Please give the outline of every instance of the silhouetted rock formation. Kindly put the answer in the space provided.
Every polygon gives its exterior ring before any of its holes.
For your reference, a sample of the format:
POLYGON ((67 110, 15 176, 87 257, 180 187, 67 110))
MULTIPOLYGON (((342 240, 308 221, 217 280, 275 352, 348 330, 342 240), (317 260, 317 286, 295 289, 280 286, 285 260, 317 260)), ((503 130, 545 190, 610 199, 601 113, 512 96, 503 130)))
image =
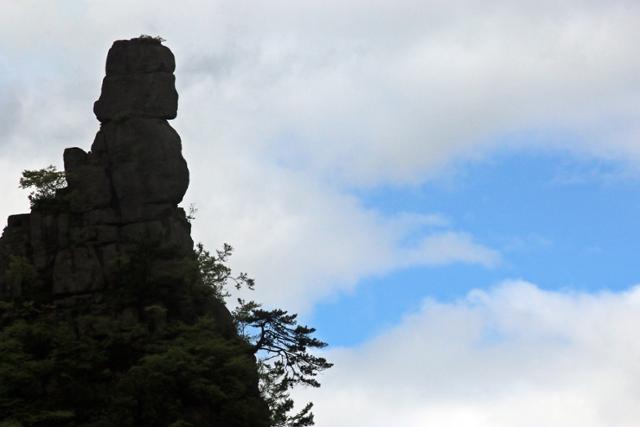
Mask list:
POLYGON ((44 324, 69 332, 68 340, 57 335, 47 337, 49 344, 25 356, 20 348, 14 349, 19 361, 3 371, 20 369, 24 357, 46 362, 51 370, 46 378, 30 377, 33 385, 26 389, 12 377, 0 389, 0 406, 12 412, 10 420, 21 420, 35 410, 42 419, 72 417, 75 425, 93 425, 97 418, 105 425, 175 425, 219 426, 268 426, 268 409, 258 390, 258 373, 252 347, 237 335, 230 313, 201 276, 185 211, 178 207, 189 185, 189 172, 181 151, 181 139, 167 121, 177 115, 173 53, 156 39, 143 37, 115 42, 108 53, 101 95, 93 109, 101 125, 89 152, 69 147, 63 154, 68 187, 57 191, 54 199, 34 204, 30 213, 10 216, 0 239, 0 306, 8 309, 0 314, 0 332, 11 334, 11 325, 23 321, 40 329, 44 324), (69 349, 75 349, 74 342, 94 346, 78 369, 69 349), (163 374, 146 383, 135 376, 157 362, 163 374), (196 370, 176 375, 172 356, 196 370), (134 339, 118 344, 120 339, 135 330, 134 339), (121 403, 115 399, 120 392, 128 393, 121 403), (62 353, 55 353, 53 345, 63 346, 62 353), (89 390, 87 397, 74 390, 89 390), (95 372, 90 381, 83 375, 95 372), (20 318, 25 310, 33 314, 20 318), (53 375, 63 379, 50 380, 53 375))
MULTIPOLYGON (((140 38, 115 42, 108 55, 101 96, 94 104, 95 114, 102 123, 89 153, 79 148, 67 148, 63 154, 68 187, 57 194, 60 204, 58 208, 36 208, 29 214, 11 216, 0 242, 0 272, 6 268, 9 255, 24 256, 31 260, 41 279, 42 291, 56 301, 63 298, 88 296, 105 287, 113 285, 118 258, 141 242, 160 248, 171 248, 176 256, 190 254, 193 247, 188 223, 183 210, 177 207, 188 187, 189 172, 181 151, 181 138, 166 120, 176 117, 178 96, 175 87, 175 60, 170 50, 155 39, 140 38)), ((33 290, 23 290, 19 283, 11 283, 4 275, 0 275, 0 297, 18 297, 33 290)))
POLYGON ((13 420, 20 420, 22 410, 39 410, 39 417, 71 416, 76 425, 92 425, 97 418, 110 425, 168 425, 178 419, 199 426, 268 426, 268 409, 258 390, 258 372, 252 347, 237 335, 230 313, 208 284, 201 279, 190 233, 191 227, 183 209, 178 207, 189 185, 189 173, 178 134, 166 121, 177 115, 178 95, 175 88, 173 53, 156 39, 145 37, 115 42, 109 51, 100 98, 95 102, 94 111, 101 124, 90 151, 70 147, 64 151, 64 165, 68 187, 57 191, 54 198, 34 204, 30 213, 10 216, 0 239, 0 302, 8 311, 0 313, 0 332, 6 332, 17 319, 26 323, 62 325, 60 330, 70 331, 68 341, 57 341, 58 336, 47 337, 49 344, 28 357, 49 362, 55 376, 60 365, 62 379, 32 378, 37 396, 15 383, 2 389, 5 404, 12 399, 22 404, 3 407, 15 411, 13 420), (75 342, 94 345, 91 364, 87 371, 100 374, 90 381, 73 369, 75 360, 64 360, 64 354, 50 354, 55 343, 69 350, 75 342), (162 382, 137 382, 136 372, 148 368, 147 356, 154 353, 162 371, 162 382), (176 354, 196 371, 174 378, 172 359, 176 354), (112 398, 119 390, 127 392, 126 408, 112 398), (31 317, 21 318, 24 307, 39 307, 31 317), (76 385, 83 390, 94 390, 87 396, 73 396, 76 385), (118 344, 134 328, 138 338, 118 344), (167 399, 174 403, 167 406, 152 406, 167 399), (148 388, 122 388, 124 383, 148 388), (186 339, 175 331, 190 331, 186 339), (143 412, 155 420, 141 419, 143 412), (99 325, 111 325, 105 333, 99 325))

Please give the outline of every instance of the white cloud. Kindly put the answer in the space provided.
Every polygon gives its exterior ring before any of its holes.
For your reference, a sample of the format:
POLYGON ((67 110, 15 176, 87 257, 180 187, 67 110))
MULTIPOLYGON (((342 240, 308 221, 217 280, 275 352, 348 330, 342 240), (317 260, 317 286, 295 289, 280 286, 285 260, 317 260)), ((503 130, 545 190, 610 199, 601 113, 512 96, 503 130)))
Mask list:
MULTIPOLYGON (((48 76, 73 82, 95 79, 110 40, 143 32, 164 35, 177 54, 183 107, 199 92, 208 95, 196 107, 205 110, 225 134, 232 125, 248 127, 252 137, 235 143, 266 148, 268 160, 285 159, 292 165, 334 173, 336 178, 348 183, 420 182, 454 159, 481 156, 500 136, 534 132, 541 143, 580 149, 610 157, 638 159, 638 105, 640 90, 636 80, 640 67, 635 50, 640 34, 636 26, 640 10, 637 1, 596 2, 587 0, 530 3, 498 1, 488 5, 468 0, 377 2, 353 1, 294 2, 288 1, 238 3, 216 2, 122 2, 73 4, 48 8, 35 2, 9 6, 0 19, 0 48, 6 63, 19 66, 16 79, 48 76), (555 139, 553 132, 562 132, 566 138, 555 139)), ((71 83, 64 93, 49 93, 52 89, 43 88, 39 102, 70 100, 82 91, 83 99, 94 99, 98 84, 80 88, 71 83)), ((181 115, 179 123, 199 124, 181 115)))
POLYGON ((298 311, 305 311, 315 302, 338 291, 352 289, 361 277, 385 274, 397 268, 419 265, 440 265, 459 262, 491 267, 499 261, 500 254, 476 242, 467 234, 449 231, 450 220, 441 215, 404 213, 388 216, 364 207, 355 197, 349 196, 305 174, 248 160, 246 156, 222 151, 220 144, 198 146, 197 152, 191 152, 193 181, 202 183, 191 188, 187 199, 197 201, 198 212, 194 227, 194 235, 211 245, 229 242, 237 249, 231 263, 236 270, 249 272, 257 281, 256 292, 250 296, 268 305, 276 304, 298 311), (207 166, 211 159, 220 159, 213 168, 207 166))
POLYGON ((617 293, 584 294, 544 291, 529 283, 519 281, 506 283, 490 291, 472 291, 462 300, 452 303, 443 303, 427 300, 420 311, 404 318, 401 324, 357 348, 335 349, 327 357, 336 364, 322 379, 324 388, 299 392, 299 402, 309 399, 316 402, 317 427, 365 426, 512 427, 560 426, 565 427, 635 427, 640 416, 640 329, 640 287, 617 293))
POLYGON ((462 261, 464 262, 481 264, 487 267, 492 267, 498 264, 500 260, 500 254, 491 249, 475 243, 470 235, 464 233, 448 232, 435 234, 424 238, 418 247, 411 251, 410 257, 408 259, 409 263, 423 263, 427 265, 439 265, 462 261))
MULTIPOLYGON (((420 255, 403 244, 403 237, 422 229, 404 217, 389 217, 367 208, 350 194, 353 187, 423 182, 457 160, 481 158, 495 149, 509 148, 524 134, 532 145, 557 147, 637 163, 639 153, 637 142, 640 61, 637 56, 639 3, 632 1, 595 2, 586 0, 529 2, 419 1, 226 2, 189 0, 182 2, 17 2, 4 5, 0 20, 0 87, 6 95, 0 103, 0 155, 10 174, 25 168, 60 162, 64 146, 89 147, 97 126, 90 109, 98 94, 106 51, 113 39, 145 34, 162 34, 177 56, 180 111, 174 125, 182 135, 193 178, 188 199, 201 207, 197 237, 213 247, 225 240, 237 246, 237 265, 258 276, 259 286, 270 291, 270 298, 294 298, 301 306, 331 292, 351 287, 360 277, 408 265, 406 260, 428 264, 455 261, 494 265, 498 255, 461 235, 449 235, 446 250, 427 239, 420 255), (39 165, 26 164, 24 158, 42 160, 39 165)), ((17 175, 1 182, 10 202, 0 204, 1 216, 12 214, 20 196, 13 186, 17 175)))

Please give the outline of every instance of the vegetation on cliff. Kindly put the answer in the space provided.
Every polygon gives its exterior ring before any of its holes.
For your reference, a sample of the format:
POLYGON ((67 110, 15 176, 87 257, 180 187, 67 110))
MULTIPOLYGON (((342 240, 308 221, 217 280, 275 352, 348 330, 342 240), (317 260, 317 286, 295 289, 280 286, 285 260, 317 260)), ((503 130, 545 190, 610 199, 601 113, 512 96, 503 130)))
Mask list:
POLYGON ((253 281, 245 274, 234 276, 227 264, 231 246, 211 253, 191 240, 192 213, 178 207, 189 185, 189 170, 182 154, 182 141, 168 121, 177 116, 178 94, 175 88, 175 58, 160 38, 143 36, 114 42, 108 53, 100 95, 92 110, 101 124, 89 152, 75 146, 64 150, 64 172, 52 167, 24 172, 19 186, 30 190, 31 213, 10 216, 0 238, 0 427, 112 426, 229 427, 306 426, 314 424, 310 404, 294 415, 290 389, 299 383, 317 387, 316 374, 332 364, 308 352, 326 344, 312 337, 314 329, 298 325, 296 316, 281 310, 263 310, 258 303, 242 301, 232 314, 225 304, 231 286, 253 288, 253 281))
POLYGON ((31 191, 28 197, 32 207, 36 206, 39 203, 55 200, 55 194, 57 190, 64 188, 66 184, 65 173, 62 171, 58 171, 54 165, 50 165, 45 168, 37 170, 24 170, 19 182, 21 188, 26 189, 30 189, 31 191))
MULTIPOLYGON (((231 288, 254 288, 254 281, 247 274, 234 275, 227 263, 233 249, 227 244, 212 254, 199 243, 192 255, 177 262, 157 264, 157 259, 172 259, 171 255, 150 246, 141 245, 133 255, 120 260, 118 285, 95 295, 83 305, 66 307, 33 299, 30 294, 0 303, 0 412, 3 416, 0 426, 241 426, 313 426, 312 403, 307 404, 300 412, 292 414, 294 403, 288 392, 298 384, 318 387, 317 373, 332 366, 323 358, 312 355, 307 351, 327 345, 312 336, 314 329, 297 324, 297 316, 280 309, 265 310, 256 302, 240 300, 230 317, 222 305, 231 288), (247 384, 257 384, 260 392, 247 389, 247 384)), ((55 197, 55 187, 41 175, 64 179, 64 174, 50 168, 24 172, 21 184, 24 188, 24 177, 33 177, 34 200, 44 206, 55 197)), ((5 273, 8 279, 26 289, 40 287, 38 274, 26 257, 13 256, 5 273)))
MULTIPOLYGON (((228 320, 219 306, 229 284, 252 284, 246 275, 233 276, 225 262, 232 249, 227 245, 213 257, 200 246, 196 257, 172 266, 172 283, 156 279, 150 271, 153 249, 141 249, 139 256, 122 262, 122 286, 109 290, 83 308, 75 306, 68 308, 21 299, 0 303, 0 413, 4 416, 2 426, 260 426, 313 426, 310 403, 300 413, 292 414, 293 402, 288 392, 296 384, 320 385, 314 378, 318 372, 331 366, 325 359, 311 355, 307 350, 326 345, 311 336, 314 330, 297 324, 296 317, 281 310, 266 311, 254 302, 243 302, 228 320), (245 385, 256 383, 255 375, 259 375, 260 397, 245 385), (258 372, 253 355, 258 355, 258 372)), ((37 280, 27 265, 16 264, 10 274, 21 274, 24 281, 37 280)))
POLYGON ((178 95, 175 86, 175 57, 159 38, 142 37, 115 41, 108 53, 100 97, 94 104, 94 112, 101 124, 89 152, 75 146, 64 151, 64 172, 51 167, 24 173, 19 185, 30 190, 31 212, 10 216, 0 238, 0 427, 110 426, 217 427, 305 426, 314 424, 310 404, 292 416, 291 388, 298 384, 317 386, 316 374, 332 365, 325 360, 308 352, 326 344, 312 337, 315 329, 298 325, 296 316, 281 310, 263 310, 258 303, 242 301, 232 314, 224 304, 231 286, 254 286, 247 274, 234 275, 227 264, 231 246, 211 253, 192 242, 190 221, 194 216, 178 206, 189 186, 189 172, 178 133, 167 122, 177 116, 178 95))

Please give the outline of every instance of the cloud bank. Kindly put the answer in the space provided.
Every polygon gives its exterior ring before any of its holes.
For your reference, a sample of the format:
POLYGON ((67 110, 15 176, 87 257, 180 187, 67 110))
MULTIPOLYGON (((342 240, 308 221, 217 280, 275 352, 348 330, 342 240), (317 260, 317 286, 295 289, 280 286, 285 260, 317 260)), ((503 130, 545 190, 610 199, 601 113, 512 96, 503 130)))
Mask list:
POLYGON ((554 426, 571 427, 636 427, 640 414, 637 403, 640 395, 640 286, 621 293, 582 294, 543 290, 527 282, 511 281, 488 291, 473 291, 459 301, 448 304, 426 299, 420 311, 407 316, 400 324, 360 347, 332 350, 327 357, 336 364, 323 378, 324 389, 300 391, 299 401, 315 401, 317 425, 335 427, 361 425, 375 427, 399 426, 408 427, 436 426, 441 427, 527 427, 554 426))

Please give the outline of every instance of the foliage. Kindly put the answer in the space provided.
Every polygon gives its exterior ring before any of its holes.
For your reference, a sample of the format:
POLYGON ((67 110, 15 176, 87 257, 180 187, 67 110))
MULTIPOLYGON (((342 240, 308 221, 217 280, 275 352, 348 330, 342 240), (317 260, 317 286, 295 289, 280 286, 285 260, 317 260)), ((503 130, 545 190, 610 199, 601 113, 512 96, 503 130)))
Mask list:
POLYGON ((228 259, 231 256, 233 249, 229 244, 225 243, 222 250, 216 250, 215 256, 205 249, 201 242, 196 245, 196 256, 200 277, 204 285, 214 290, 216 297, 221 301, 231 296, 228 289, 231 286, 238 290, 244 287, 253 291, 255 284, 254 280, 245 273, 241 273, 237 276, 233 276, 231 268, 227 265, 228 259))
POLYGON ((332 366, 324 358, 311 355, 307 353, 308 348, 324 348, 327 344, 311 336, 315 332, 314 328, 297 325, 297 314, 290 314, 286 311, 279 309, 268 311, 261 309, 259 304, 252 302, 246 303, 240 299, 240 307, 235 313, 235 318, 244 334, 248 326, 258 330, 257 334, 250 337, 249 342, 253 343, 254 351, 261 351, 267 354, 262 361, 269 362, 273 361, 274 365, 281 366, 281 375, 286 382, 292 384, 303 384, 318 387, 319 383, 315 378, 318 372, 332 366))
MULTIPOLYGON (((251 346, 234 333, 232 318, 216 296, 214 290, 198 278, 198 263, 193 258, 178 259, 169 252, 142 247, 139 251, 119 261, 121 285, 106 290, 100 302, 83 305, 53 306, 32 301, 0 302, 0 426, 171 426, 175 427, 220 425, 236 427, 266 427, 270 424, 268 408, 259 393, 256 365, 251 346)), ((28 271, 28 267, 16 257, 13 271, 28 271)))
POLYGON ((66 319, 53 307, 28 304, 5 304, 2 308, 2 329, 0 333, 0 413, 5 416, 4 422, 27 426, 155 426, 184 425, 266 426, 261 413, 262 403, 246 389, 254 374, 253 359, 246 357, 246 344, 240 340, 226 339, 219 334, 212 318, 203 316, 196 323, 170 322, 154 330, 143 322, 133 322, 123 317, 88 313, 66 319))
POLYGON ((308 403, 300 412, 292 416, 288 414, 293 408, 294 403, 289 393, 290 389, 298 385, 321 387, 316 378, 318 373, 333 366, 324 358, 310 354, 309 349, 325 348, 327 344, 311 336, 316 329, 297 324, 297 316, 281 309, 263 310, 259 304, 238 299, 239 304, 233 314, 239 332, 252 346, 254 352, 260 356, 259 367, 261 382, 261 392, 270 408, 273 426, 308 426, 313 425, 312 403, 308 403))
POLYGON ((261 394, 265 399, 270 411, 271 421, 271 425, 279 427, 282 426, 301 427, 314 425, 314 416, 311 410, 314 404, 309 401, 301 411, 291 417, 289 413, 293 410, 294 402, 290 396, 288 387, 282 382, 278 371, 260 360, 258 367, 260 379, 260 390, 261 394))
POLYGON ((55 198, 56 191, 65 187, 66 183, 65 175, 65 171, 58 171, 54 165, 50 165, 45 168, 37 170, 24 170, 19 181, 20 188, 27 189, 33 188, 28 197, 32 207, 44 202, 51 201, 55 198))
MULTIPOLYGON (((307 350, 321 348, 327 345, 313 337, 314 329, 297 324, 297 316, 280 309, 268 311, 256 303, 243 301, 231 315, 224 305, 224 299, 230 296, 230 287, 254 289, 254 281, 244 273, 234 275, 227 263, 233 249, 228 244, 211 254, 199 243, 192 257, 179 258, 169 249, 158 248, 150 244, 117 260, 120 284, 105 291, 100 302, 67 307, 47 305, 41 297, 0 303, 0 426, 42 427, 49 426, 168 426, 175 427, 221 425, 232 427, 299 427, 313 425, 312 403, 307 404, 298 414, 290 415, 294 405, 289 393, 292 387, 300 384, 318 387, 317 373, 332 366, 323 358, 311 355, 307 350)), ((11 256, 6 273, 12 286, 32 287, 38 280, 35 270, 27 258, 11 256)), ((25 185, 36 186, 35 202, 51 197, 52 186, 40 187, 43 177, 37 174, 25 174, 25 185)), ((40 171, 56 172, 48 168, 40 171)))
POLYGON ((162 42, 166 41, 165 39, 159 36, 153 36, 145 34, 141 34, 138 38, 139 39, 156 42, 162 43, 162 42))
MULTIPOLYGON (((308 403, 299 413, 290 416, 294 403, 289 393, 292 388, 298 385, 317 387, 321 386, 316 377, 318 373, 333 366, 324 358, 315 356, 309 353, 310 349, 323 349, 327 344, 312 336, 315 332, 314 328, 298 325, 297 316, 281 309, 265 310, 257 302, 238 299, 238 306, 232 313, 233 320, 240 336, 251 345, 252 353, 258 357, 258 368, 260 379, 260 392, 270 408, 272 427, 300 427, 313 425, 312 403, 308 403)), ((200 243, 195 246, 201 282, 208 288, 212 289, 216 298, 221 301, 230 296, 229 287, 254 289, 254 280, 244 273, 234 276, 227 263, 233 249, 227 244, 213 255, 200 243)))

